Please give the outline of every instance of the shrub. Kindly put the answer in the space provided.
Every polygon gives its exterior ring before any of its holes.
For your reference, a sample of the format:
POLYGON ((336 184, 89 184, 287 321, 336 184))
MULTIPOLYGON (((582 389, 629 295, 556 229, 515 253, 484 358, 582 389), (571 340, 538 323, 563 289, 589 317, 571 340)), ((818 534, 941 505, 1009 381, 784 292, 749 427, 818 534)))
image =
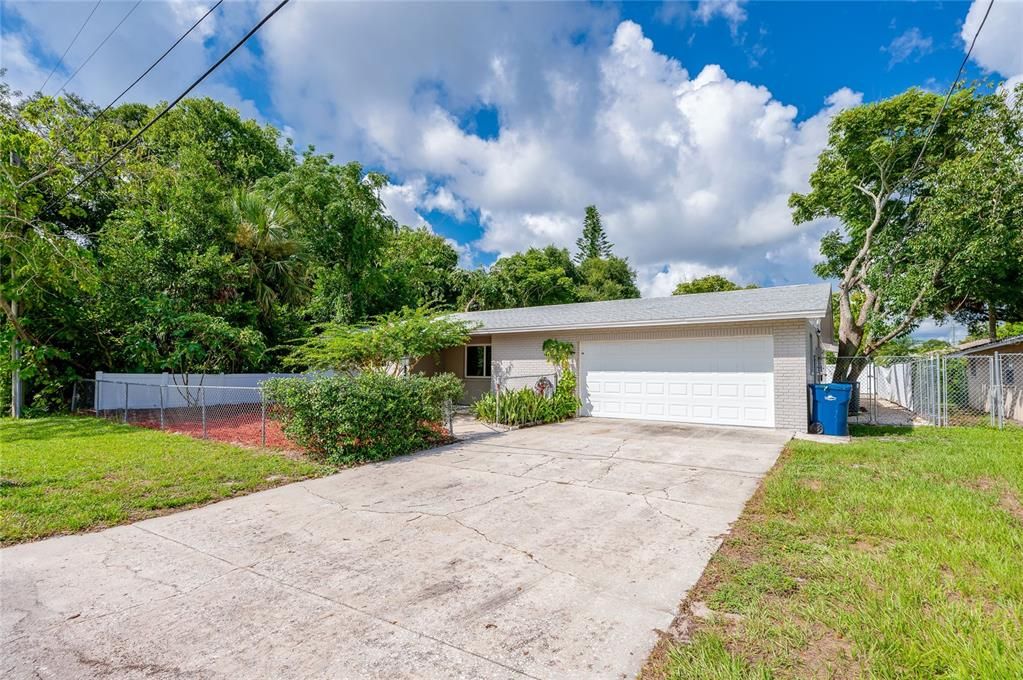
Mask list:
POLYGON ((274 404, 275 413, 288 437, 299 445, 336 463, 343 464, 380 460, 422 449, 446 441, 449 437, 442 424, 445 403, 457 399, 462 393, 462 384, 454 375, 446 374, 429 377, 418 375, 404 377, 394 376, 378 371, 368 371, 354 376, 346 375, 313 379, 291 378, 274 379, 264 383, 267 396, 274 404))
POLYGON ((473 416, 486 422, 498 422, 508 425, 520 425, 543 424, 562 421, 575 415, 579 406, 579 401, 575 395, 575 376, 570 372, 565 372, 558 383, 552 396, 547 396, 545 391, 530 387, 526 387, 501 393, 499 405, 495 395, 491 393, 484 395, 472 407, 473 416))

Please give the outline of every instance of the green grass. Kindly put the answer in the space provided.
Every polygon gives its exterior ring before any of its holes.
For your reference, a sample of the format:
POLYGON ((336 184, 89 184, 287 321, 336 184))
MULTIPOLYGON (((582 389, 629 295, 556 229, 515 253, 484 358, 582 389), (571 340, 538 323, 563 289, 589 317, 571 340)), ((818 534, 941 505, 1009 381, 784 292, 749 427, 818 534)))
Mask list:
POLYGON ((705 602, 715 614, 692 620, 687 641, 662 641, 644 671, 643 678, 701 679, 836 678, 1023 678, 1023 429, 997 431, 985 428, 857 428, 852 445, 824 445, 801 441, 791 443, 710 565, 687 603, 705 602))
POLYGON ((0 545, 129 522, 179 508, 197 505, 333 471, 332 467, 263 450, 249 449, 103 421, 95 418, 57 417, 21 420, 0 419, 0 545))

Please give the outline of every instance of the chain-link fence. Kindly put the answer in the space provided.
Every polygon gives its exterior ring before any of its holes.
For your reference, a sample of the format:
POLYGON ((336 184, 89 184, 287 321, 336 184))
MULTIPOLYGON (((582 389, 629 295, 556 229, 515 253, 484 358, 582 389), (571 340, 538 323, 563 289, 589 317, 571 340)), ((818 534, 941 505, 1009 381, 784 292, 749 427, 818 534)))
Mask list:
POLYGON ((1023 423, 1023 354, 995 354, 989 355, 941 355, 906 357, 897 356, 833 358, 825 365, 824 382, 846 382, 854 385, 849 411, 850 422, 889 425, 928 424, 946 426, 987 425, 1000 428, 1023 423))
POLYGON ((181 384, 153 384, 88 379, 78 381, 73 388, 71 412, 93 414, 99 417, 143 427, 180 433, 198 438, 274 448, 292 449, 299 448, 285 437, 277 418, 277 406, 268 399, 261 387, 235 387, 181 384))
MULTIPOLYGON (((280 420, 280 406, 267 397, 262 387, 218 386, 197 384, 159 384, 124 381, 84 379, 74 383, 71 405, 72 413, 90 414, 110 420, 148 428, 174 432, 199 438, 253 446, 293 450, 301 448, 284 434, 280 420)), ((444 407, 442 425, 454 437, 454 408, 449 401, 444 407)))

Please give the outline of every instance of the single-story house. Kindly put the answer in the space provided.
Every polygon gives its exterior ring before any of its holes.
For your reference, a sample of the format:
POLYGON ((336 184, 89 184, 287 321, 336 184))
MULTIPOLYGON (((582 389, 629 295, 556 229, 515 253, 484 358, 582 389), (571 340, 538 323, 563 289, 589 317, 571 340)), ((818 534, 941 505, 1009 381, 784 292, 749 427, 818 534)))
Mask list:
POLYGON ((462 313, 452 316, 478 324, 468 345, 448 349, 416 370, 453 373, 463 380, 467 403, 496 388, 533 387, 542 376, 554 377, 555 368, 546 361, 541 346, 548 337, 572 342, 576 347, 575 362, 582 416, 806 430, 808 423, 807 384, 818 380, 822 366, 822 343, 832 342, 831 289, 826 283, 677 296, 582 303, 462 313))
POLYGON ((994 402, 992 388, 996 386, 1000 391, 1001 400, 1004 418, 1023 422, 1023 335, 1016 335, 999 340, 981 339, 960 344, 952 357, 961 358, 965 363, 965 370, 968 392, 968 405, 978 411, 990 413, 994 402))

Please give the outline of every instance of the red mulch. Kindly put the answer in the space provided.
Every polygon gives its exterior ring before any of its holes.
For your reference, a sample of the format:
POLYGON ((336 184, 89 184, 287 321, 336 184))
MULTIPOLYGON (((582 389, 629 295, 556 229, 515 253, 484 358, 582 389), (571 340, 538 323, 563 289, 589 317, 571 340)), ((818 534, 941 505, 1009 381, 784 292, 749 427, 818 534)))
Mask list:
MULTIPOLYGON (((245 412, 232 414, 221 414, 207 417, 206 432, 207 439, 248 446, 262 446, 261 427, 261 417, 259 413, 245 412)), ((201 419, 175 417, 170 409, 165 415, 163 430, 183 434, 197 438, 203 438, 203 429, 201 419)), ((268 417, 266 421, 266 439, 265 446, 269 448, 299 451, 300 447, 285 436, 279 423, 268 417)), ((152 429, 161 429, 158 412, 136 412, 128 419, 131 424, 152 429)))

